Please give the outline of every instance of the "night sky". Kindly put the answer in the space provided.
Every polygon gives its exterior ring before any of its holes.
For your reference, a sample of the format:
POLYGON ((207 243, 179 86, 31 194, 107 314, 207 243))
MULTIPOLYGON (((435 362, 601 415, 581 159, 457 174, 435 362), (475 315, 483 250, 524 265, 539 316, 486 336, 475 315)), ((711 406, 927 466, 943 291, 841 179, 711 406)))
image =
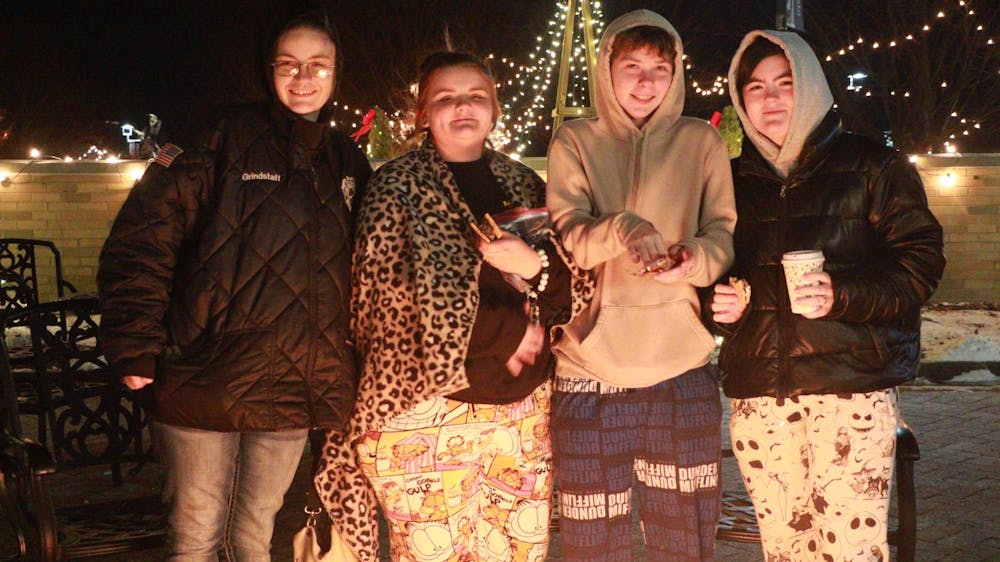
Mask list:
MULTIPOLYGON (((84 149, 92 143, 122 143, 116 124, 106 122, 128 121, 140 126, 147 113, 156 113, 164 122, 163 136, 178 134, 209 119, 219 105, 259 98, 263 93, 255 67, 258 33, 273 13, 272 2, 261 0, 234 2, 174 0, 166 2, 4 2, 0 23, 0 108, 6 108, 8 126, 16 115, 18 124, 10 141, 0 146, 0 155, 22 158, 25 145, 40 146, 53 153, 84 149)), ((445 25, 456 48, 513 57, 526 63, 536 35, 543 33, 557 3, 543 0, 367 1, 327 2, 344 40, 345 75, 338 98, 354 107, 393 107, 425 54, 442 48, 445 25)), ((719 12, 734 9, 746 25, 716 25, 705 9, 705 2, 636 2, 625 0, 604 3, 606 21, 636 7, 650 7, 664 14, 685 33, 685 23, 697 24, 699 35, 690 34, 688 50, 726 45, 730 53, 742 33, 752 27, 773 25, 774 2, 717 2, 719 12)), ((725 55, 713 55, 720 73, 726 68, 725 55)))
MULTIPOLYGON (((273 0, 247 0, 239 2, 172 0, 164 2, 78 1, 72 2, 2 2, 0 9, 0 135, 11 126, 10 139, 0 146, 0 157, 23 157, 27 146, 40 146, 52 154, 80 152, 93 143, 124 151, 124 145, 115 122, 128 121, 140 126, 148 113, 157 113, 165 123, 161 137, 167 138, 201 126, 223 105, 260 98, 264 94, 256 64, 259 31, 273 15, 273 0)), ((397 106, 424 55, 443 48, 446 27, 456 49, 512 57, 526 65, 537 35, 544 33, 557 4, 547 0, 353 0, 326 2, 344 40, 344 74, 338 99, 362 110, 377 105, 389 109, 397 106)), ((685 49, 704 70, 723 75, 739 39, 750 29, 774 26, 776 0, 683 0, 661 1, 609 0, 602 3, 606 22, 627 11, 642 7, 660 12, 678 28, 685 42, 685 49)), ((686 113, 706 117, 728 99, 696 100, 690 95, 686 113)))

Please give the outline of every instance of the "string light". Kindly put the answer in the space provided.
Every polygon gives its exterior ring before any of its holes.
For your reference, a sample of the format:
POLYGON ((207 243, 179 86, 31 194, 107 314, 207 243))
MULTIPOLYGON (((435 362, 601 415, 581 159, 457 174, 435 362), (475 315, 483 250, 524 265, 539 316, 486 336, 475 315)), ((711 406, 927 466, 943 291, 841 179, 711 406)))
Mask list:
MULTIPOLYGON (((948 16, 954 14, 956 18, 975 16, 976 11, 968 7, 968 3, 964 0, 958 0, 957 5, 953 2, 942 2, 941 8, 930 13, 933 18, 930 22, 925 23, 920 26, 920 30, 926 35, 937 26, 945 23, 948 16)), ((824 57, 828 62, 840 57, 846 56, 857 45, 859 51, 866 43, 873 52, 883 46, 886 40, 873 40, 866 42, 863 37, 858 37, 852 43, 840 48, 829 51, 824 57)), ((969 118, 962 118, 960 123, 955 124, 958 128, 946 126, 945 131, 950 139, 954 139, 957 135, 968 136, 975 130, 981 129, 981 123, 977 120, 969 118)), ((904 40, 915 44, 919 42, 913 31, 903 35, 904 40)), ((859 88, 856 93, 865 97, 872 97, 876 92, 859 88)), ((900 44, 896 38, 887 39, 888 48, 895 48, 900 44)), ((947 80, 942 80, 938 86, 943 90, 953 85, 947 80)), ((994 37, 988 37, 985 41, 986 46, 991 47, 995 45, 994 37)), ((981 33, 985 30, 983 24, 975 24, 974 28, 977 33, 981 33)), ((902 98, 911 98, 910 92, 906 91, 901 94, 902 98)), ((890 89, 889 96, 897 96, 896 89, 890 89)), ((941 145, 946 151, 950 145, 946 142, 941 145)))
MULTIPOLYGON (((551 117, 547 112, 552 106, 551 94, 554 84, 568 7, 568 1, 558 0, 554 15, 548 20, 546 32, 536 36, 534 48, 528 55, 529 63, 524 66, 511 59, 490 54, 486 58, 496 74, 498 95, 501 99, 502 115, 490 137, 492 144, 517 157, 532 148, 534 135, 551 130, 551 117)), ((570 61, 570 82, 567 94, 567 104, 582 107, 589 105, 588 77, 586 71, 586 50, 583 43, 585 35, 582 8, 578 2, 570 61)), ((701 96, 727 96, 728 78, 701 72, 690 56, 684 54, 684 67, 692 93, 701 96)), ((825 56, 826 61, 849 55, 860 55, 864 50, 875 51, 900 46, 897 38, 872 39, 859 36, 825 56)), ((366 110, 337 103, 331 125, 352 131, 360 127, 359 118, 366 110)), ((952 2, 929 14, 932 23, 925 23, 919 28, 926 34, 953 12, 970 17, 976 12, 966 8, 967 2, 960 0, 957 8, 952 2)), ((401 140, 412 132, 411 116, 397 111, 389 115, 392 135, 401 140)), ((593 1, 593 37, 600 37, 604 27, 601 4, 593 1)), ((959 134, 965 136, 980 128, 980 123, 974 119, 964 120, 959 134)), ((869 98, 876 94, 870 89, 858 88, 857 93, 869 98)), ((918 40, 913 32, 903 35, 905 40, 915 44, 918 40)), ((949 81, 941 81, 940 88, 949 88, 949 81)), ((994 38, 987 38, 986 45, 994 45, 994 38)), ((910 98, 910 91, 905 91, 900 96, 910 98)), ((978 24, 975 31, 982 32, 984 27, 978 24)), ((415 95, 415 85, 411 85, 411 94, 415 95)), ((894 88, 888 95, 898 96, 894 88)))
POLYGON ((128 173, 129 178, 134 182, 139 181, 142 177, 145 171, 145 167, 133 166, 128 173))
MULTIPOLYGON (((854 45, 848 45, 839 49, 834 49, 831 53, 826 55, 826 60, 831 61, 834 55, 844 56, 849 51, 854 50, 854 45)), ((948 10, 958 12, 960 7, 967 6, 963 0, 958 3, 959 8, 953 7, 938 10, 935 15, 936 19, 942 19, 946 18, 948 10)), ((911 41, 916 41, 913 32, 905 34, 904 39, 911 41)), ((929 24, 924 24, 921 28, 922 31, 927 32, 933 29, 933 25, 929 24)), ((875 41, 871 43, 872 49, 878 49, 881 42, 875 41)), ((862 36, 853 41, 857 44, 864 44, 865 42, 862 36)), ((897 41, 893 38, 889 43, 889 47, 897 47, 897 41)), ((964 15, 971 16, 975 15, 975 11, 970 9, 964 15)), ((983 31, 983 25, 977 25, 976 31, 983 31)), ((993 45, 989 41, 987 44, 993 45)))
POLYGON ((102 161, 111 163, 115 163, 120 160, 120 156, 117 154, 110 154, 110 150, 98 148, 96 145, 91 145, 83 154, 77 157, 77 160, 83 160, 102 161))

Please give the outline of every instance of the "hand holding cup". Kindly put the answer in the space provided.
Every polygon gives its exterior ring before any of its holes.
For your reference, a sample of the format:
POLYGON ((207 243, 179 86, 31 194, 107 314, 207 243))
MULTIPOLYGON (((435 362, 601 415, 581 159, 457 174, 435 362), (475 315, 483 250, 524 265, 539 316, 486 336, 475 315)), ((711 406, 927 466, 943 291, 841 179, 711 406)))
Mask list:
POLYGON ((797 305, 807 311, 800 313, 806 319, 816 319, 824 317, 831 311, 834 302, 832 281, 829 274, 824 271, 805 273, 802 278, 804 284, 798 287, 792 292, 793 307, 797 305))
POLYGON ((831 281, 829 275, 823 271, 824 257, 822 251, 816 250, 800 250, 783 254, 781 262, 784 270, 789 298, 792 312, 810 319, 819 318, 829 313, 833 302, 833 293, 831 281))

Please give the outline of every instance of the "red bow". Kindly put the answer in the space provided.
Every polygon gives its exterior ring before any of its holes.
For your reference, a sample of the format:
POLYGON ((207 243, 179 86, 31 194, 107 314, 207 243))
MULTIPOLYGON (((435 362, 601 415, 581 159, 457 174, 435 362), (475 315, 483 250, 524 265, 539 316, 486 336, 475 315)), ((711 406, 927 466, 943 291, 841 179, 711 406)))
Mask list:
POLYGON ((371 130, 375 115, 375 109, 371 109, 363 116, 362 126, 356 131, 349 136, 356 142, 360 142, 360 138, 371 130))
POLYGON ((719 128, 723 115, 720 111, 715 111, 710 119, 710 123, 717 129, 719 128))

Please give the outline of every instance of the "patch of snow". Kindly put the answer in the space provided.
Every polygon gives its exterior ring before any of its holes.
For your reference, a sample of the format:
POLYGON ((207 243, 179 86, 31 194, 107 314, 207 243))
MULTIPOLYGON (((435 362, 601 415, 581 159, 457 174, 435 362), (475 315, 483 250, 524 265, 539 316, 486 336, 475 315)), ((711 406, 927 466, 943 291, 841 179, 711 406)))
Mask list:
POLYGON ((941 360, 946 361, 1000 361, 1000 341, 998 341, 978 336, 972 336, 960 340, 958 343, 949 348, 942 356, 941 360))
POLYGON ((972 371, 966 372, 947 380, 947 384, 965 383, 969 384, 986 383, 996 383, 999 378, 990 371, 986 369, 979 369, 972 371))
POLYGON ((922 314, 922 330, 921 339, 924 361, 1000 361, 1000 312, 992 310, 974 309, 925 309, 922 314))

